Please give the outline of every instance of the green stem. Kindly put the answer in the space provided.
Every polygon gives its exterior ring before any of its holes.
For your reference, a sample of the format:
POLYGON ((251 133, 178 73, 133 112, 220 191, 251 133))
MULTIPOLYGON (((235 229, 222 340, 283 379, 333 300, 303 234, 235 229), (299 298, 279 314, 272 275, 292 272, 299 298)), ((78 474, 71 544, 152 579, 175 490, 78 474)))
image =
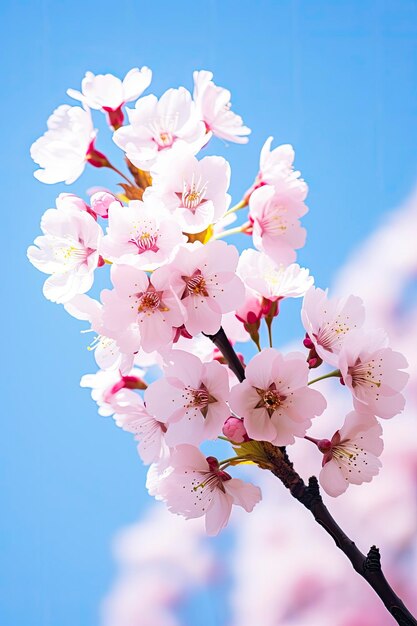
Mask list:
POLYGON ((234 456, 236 457, 231 457, 223 460, 219 462, 219 466, 225 465, 236 464, 236 460, 239 463, 243 461, 253 460, 251 459, 253 458, 246 456, 234 456))
POLYGON ((218 239, 226 237, 232 235, 245 232, 245 231, 249 225, 250 227, 250 223, 249 221, 241 225, 231 229, 223 231, 214 236, 213 239, 218 239))
POLYGON ((240 201, 240 202, 233 206, 226 212, 224 216, 226 216, 231 214, 241 209, 246 207, 248 203, 247 202, 244 198, 240 201))
POLYGON ((322 380, 333 377, 341 377, 341 373, 340 370, 334 370, 334 371, 316 378, 308 382, 308 385, 310 385, 322 380))

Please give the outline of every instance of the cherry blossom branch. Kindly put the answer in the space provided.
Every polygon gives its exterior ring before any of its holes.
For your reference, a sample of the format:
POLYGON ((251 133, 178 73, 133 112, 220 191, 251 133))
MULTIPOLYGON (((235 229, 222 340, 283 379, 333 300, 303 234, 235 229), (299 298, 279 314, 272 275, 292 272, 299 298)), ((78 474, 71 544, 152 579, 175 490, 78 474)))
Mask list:
MULTIPOLYGON (((311 476, 307 486, 294 468, 284 448, 279 448, 268 442, 263 442, 262 446, 265 454, 265 469, 270 469, 274 475, 278 477, 294 498, 310 511, 315 519, 334 540, 338 548, 346 555, 356 572, 365 579, 382 601, 389 612, 400 626, 417 626, 417 621, 391 587, 385 577, 381 565, 380 552, 376 546, 372 546, 366 556, 362 553, 336 522, 323 502, 316 476, 311 476)), ((241 382, 245 377, 244 369, 222 328, 214 335, 207 335, 222 353, 229 366, 241 382)))
POLYGON ((229 367, 237 377, 240 382, 245 378, 244 366, 235 351, 222 328, 213 335, 206 335, 214 344, 222 354, 227 362, 229 367))

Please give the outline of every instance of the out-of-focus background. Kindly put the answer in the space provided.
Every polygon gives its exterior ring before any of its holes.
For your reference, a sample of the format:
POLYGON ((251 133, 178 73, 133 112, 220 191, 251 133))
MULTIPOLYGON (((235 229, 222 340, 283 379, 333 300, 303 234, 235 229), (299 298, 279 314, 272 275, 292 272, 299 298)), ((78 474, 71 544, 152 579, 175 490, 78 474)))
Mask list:
MULTIPOLYGON (((350 290, 363 296, 377 325, 386 325, 395 345, 416 365, 417 198, 411 198, 417 177, 417 3, 411 0, 271 1, 144 2, 137 0, 70 2, 4 0, 0 8, 0 44, 2 48, 1 146, 2 198, 2 362, 4 370, 0 537, 1 570, 0 623, 9 626, 87 626, 260 625, 326 626, 339 623, 343 626, 389 626, 368 594, 329 544, 277 486, 260 476, 266 499, 251 516, 236 516, 234 526, 218 540, 205 541, 198 523, 186 525, 156 510, 144 487, 145 472, 130 437, 116 429, 111 419, 99 417, 87 391, 78 387, 80 375, 96 369, 77 322, 41 295, 42 276, 26 261, 26 249, 38 233, 41 214, 67 186, 39 184, 34 178, 28 147, 45 130, 47 117, 57 105, 67 102, 66 88, 78 88, 86 70, 123 76, 131 67, 149 65, 155 73, 150 91, 159 95, 170 86, 192 87, 193 69, 212 69, 216 83, 231 90, 234 109, 253 130, 248 146, 216 144, 232 165, 232 194, 237 201, 257 172, 260 147, 270 134, 277 143, 293 143, 297 165, 310 185, 307 247, 300 252, 299 262, 310 268, 319 286, 333 285, 339 293, 350 290), (143 520, 118 541, 119 574, 110 547, 115 532, 139 519, 143 520), (403 207, 396 219, 388 216, 397 207, 403 207), (345 610, 359 605, 357 615, 345 610)), ((416 462, 415 379, 410 388, 410 416, 395 418, 387 429, 386 470, 375 482, 331 503, 335 512, 364 543, 377 542, 384 548, 389 569, 398 589, 411 597, 410 584, 416 580, 415 537, 416 462)), ((288 306, 277 329, 277 344, 284 345, 298 338, 298 306, 288 306)), ((114 176, 91 168, 70 189, 82 196, 91 185, 116 183, 114 176)), ((111 150, 111 139, 102 126, 97 147, 111 150)), ((343 400, 335 392, 333 419, 341 415, 343 400)), ((310 472, 308 453, 301 447, 298 461, 310 472)))

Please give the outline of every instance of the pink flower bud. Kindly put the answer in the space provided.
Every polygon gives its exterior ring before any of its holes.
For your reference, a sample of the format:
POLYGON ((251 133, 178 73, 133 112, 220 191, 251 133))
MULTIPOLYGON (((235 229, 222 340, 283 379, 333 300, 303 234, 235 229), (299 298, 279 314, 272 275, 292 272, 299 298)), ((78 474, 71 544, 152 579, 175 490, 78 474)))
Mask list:
POLYGON ((98 191, 92 195, 90 200, 91 204, 91 209, 95 214, 100 216, 104 218, 108 218, 108 211, 110 206, 113 202, 117 202, 121 204, 117 198, 112 194, 106 191, 98 191))
POLYGON ((254 296, 250 296, 246 298, 246 299, 244 304, 238 309, 237 309, 235 314, 238 320, 244 323, 254 324, 260 320, 263 312, 262 305, 262 301, 258 297, 254 296))
POLYGON ((211 471, 217 471, 219 468, 219 463, 216 457, 213 456, 205 457, 211 471))
POLYGON ((308 335, 307 333, 303 341, 303 345, 308 349, 313 349, 314 347, 314 345, 312 341, 308 335))
POLYGON ((247 434, 246 429, 244 425, 243 420, 236 417, 230 416, 226 421, 223 427, 222 431, 225 436, 232 441, 236 443, 241 443, 249 441, 249 438, 247 434))

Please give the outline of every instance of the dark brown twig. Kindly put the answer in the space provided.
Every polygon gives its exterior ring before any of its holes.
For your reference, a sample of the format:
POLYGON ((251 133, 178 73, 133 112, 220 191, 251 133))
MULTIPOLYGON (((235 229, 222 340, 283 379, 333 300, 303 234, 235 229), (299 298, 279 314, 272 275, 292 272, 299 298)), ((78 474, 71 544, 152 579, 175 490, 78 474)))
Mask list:
MULTIPOLYGON (((280 448, 264 441, 263 446, 266 458, 273 474, 278 477, 291 494, 297 500, 311 512, 314 518, 334 540, 338 548, 347 556, 353 567, 368 583, 380 598, 389 612, 400 626, 417 626, 417 622, 391 587, 387 581, 382 570, 379 549, 373 545, 365 556, 344 532, 333 518, 322 500, 316 476, 311 477, 307 486, 294 468, 284 448, 280 448)), ((222 353, 229 366, 241 382, 245 376, 243 366, 222 329, 214 335, 209 337, 222 353)))

